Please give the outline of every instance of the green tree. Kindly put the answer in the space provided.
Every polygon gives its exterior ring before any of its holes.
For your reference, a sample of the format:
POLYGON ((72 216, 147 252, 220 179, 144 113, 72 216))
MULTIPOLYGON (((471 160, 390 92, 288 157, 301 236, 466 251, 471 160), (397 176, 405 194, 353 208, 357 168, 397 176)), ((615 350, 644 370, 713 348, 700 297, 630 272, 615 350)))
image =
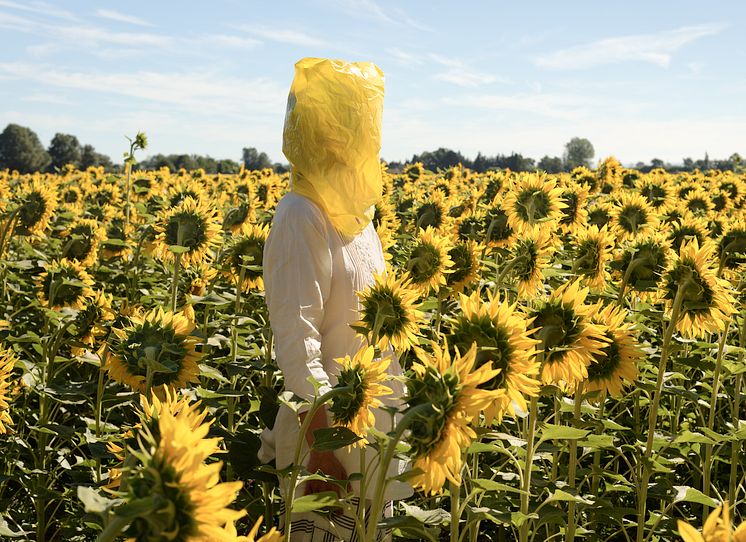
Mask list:
POLYGON ((82 157, 82 151, 78 138, 70 134, 56 133, 51 142, 48 151, 51 161, 50 168, 55 168, 60 169, 69 163, 79 167, 82 157))
POLYGON ((45 169, 50 162, 50 158, 40 141, 36 133, 29 128, 14 124, 8 124, 0 136, 0 169, 18 170, 22 173, 30 173, 45 169))
POLYGON ((537 165, 537 168, 544 171, 548 173, 559 173, 563 171, 563 163, 562 158, 557 156, 553 157, 546 155, 540 159, 537 165))
POLYGON ((96 152, 94 146, 87 144, 81 148, 81 158, 79 164, 79 169, 85 169, 92 166, 96 167, 103 166, 106 170, 110 170, 113 164, 111 160, 107 155, 96 152))
POLYGON ((563 158, 564 166, 568 170, 581 166, 590 167, 592 159, 595 155, 594 147, 588 139, 574 137, 565 146, 563 158))
POLYGON ((242 149, 242 159, 245 169, 250 170, 259 170, 272 167, 272 163, 265 151, 260 153, 256 148, 250 147, 242 149))

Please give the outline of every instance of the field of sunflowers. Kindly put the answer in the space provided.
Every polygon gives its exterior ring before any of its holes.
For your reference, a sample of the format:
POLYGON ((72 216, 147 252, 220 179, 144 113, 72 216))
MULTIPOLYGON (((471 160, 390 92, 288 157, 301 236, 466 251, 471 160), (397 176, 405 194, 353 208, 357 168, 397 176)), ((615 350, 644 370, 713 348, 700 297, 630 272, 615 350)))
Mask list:
MULTIPOLYGON (((389 265, 388 273, 360 295, 361 319, 355 326, 370 345, 340 362, 339 384, 309 405, 283 391, 263 296, 262 253, 276 204, 288 187, 288 176, 265 170, 210 176, 201 171, 131 171, 113 175, 96 168, 24 175, 0 170, 0 539, 100 541, 282 540, 275 528, 288 512, 349 510, 357 522, 358 540, 372 540, 388 529, 397 540, 506 541, 746 541, 746 359, 746 174, 719 171, 691 174, 630 171, 609 157, 595 170, 580 168, 564 174, 493 172, 478 174, 460 167, 433 173, 414 163, 395 175, 384 170, 384 196, 373 216, 389 265), (369 521, 343 491, 297 497, 281 505, 279 483, 294 487, 315 475, 295 466, 279 470, 256 459, 261 430, 272 425, 281 402, 297 410, 327 407, 335 426, 316 433, 316 448, 358 454, 363 445, 377 453, 377 467, 351 476, 375 490, 368 516, 380 517, 388 462, 401 455, 412 467, 404 476, 417 490, 381 522, 369 521), (392 348, 405 369, 406 396, 388 434, 371 430, 372 410, 389 390, 382 376, 380 352, 392 348)), ((300 466, 304 452, 299 442, 295 456, 300 466)))

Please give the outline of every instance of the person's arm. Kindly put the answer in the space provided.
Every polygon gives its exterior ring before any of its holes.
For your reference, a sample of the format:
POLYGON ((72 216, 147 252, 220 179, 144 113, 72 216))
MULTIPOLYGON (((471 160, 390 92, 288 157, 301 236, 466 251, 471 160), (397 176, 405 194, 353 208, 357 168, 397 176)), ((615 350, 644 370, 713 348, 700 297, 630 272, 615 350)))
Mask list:
MULTIPOLYGON (((325 223, 320 211, 309 205, 293 204, 276 217, 266 244, 263 260, 266 300, 273 332, 277 363, 284 376, 285 389, 311 402, 316 394, 311 378, 320 383, 319 396, 331 389, 329 378, 321 362, 321 342, 320 329, 324 313, 324 305, 330 289, 332 261, 325 230, 325 223)), ((312 472, 320 471, 335 478, 343 479, 348 476, 332 452, 310 450, 308 470, 312 472)), ((310 448, 313 443, 313 431, 328 426, 326 409, 322 407, 316 413, 305 436, 310 448)), ((306 493, 340 489, 336 486, 318 481, 311 481, 306 484, 306 493)), ((300 415, 304 420, 305 412, 300 415)))

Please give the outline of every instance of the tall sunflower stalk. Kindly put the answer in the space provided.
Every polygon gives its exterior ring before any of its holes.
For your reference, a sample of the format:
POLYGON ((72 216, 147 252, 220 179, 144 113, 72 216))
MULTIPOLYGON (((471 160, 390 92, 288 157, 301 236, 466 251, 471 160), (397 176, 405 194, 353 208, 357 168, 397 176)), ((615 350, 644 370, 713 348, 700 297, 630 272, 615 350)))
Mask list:
POLYGON ((126 137, 130 144, 129 152, 124 152, 125 174, 125 231, 129 228, 130 222, 130 204, 131 182, 131 174, 132 168, 136 162, 134 153, 138 150, 144 150, 147 146, 148 141, 146 134, 142 132, 138 132, 134 139, 126 137))

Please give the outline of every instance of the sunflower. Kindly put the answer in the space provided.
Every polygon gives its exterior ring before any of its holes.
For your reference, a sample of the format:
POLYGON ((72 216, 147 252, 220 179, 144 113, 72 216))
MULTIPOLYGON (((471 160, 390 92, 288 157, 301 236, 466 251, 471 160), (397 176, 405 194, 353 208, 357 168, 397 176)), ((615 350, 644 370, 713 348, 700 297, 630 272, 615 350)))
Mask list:
POLYGON ((624 288, 628 286, 639 292, 645 292, 649 293, 656 292, 663 273, 667 268, 672 256, 672 252, 668 241, 661 233, 653 233, 634 240, 625 246, 612 266, 619 271, 624 288))
POLYGON ((195 200, 195 202, 201 202, 208 198, 203 186, 201 183, 195 180, 183 180, 174 182, 168 189, 167 192, 168 207, 171 208, 177 207, 188 198, 195 200))
POLYGON ((263 291, 264 285, 262 273, 263 255, 264 246, 269 232, 268 226, 253 225, 246 229, 245 233, 232 239, 223 256, 228 268, 226 275, 237 285, 241 282, 240 287, 245 293, 255 289, 263 291))
POLYGON ((587 367, 588 375, 584 390, 591 392, 599 392, 599 399, 603 399, 608 394, 615 398, 621 396, 624 383, 634 381, 638 373, 637 365, 643 357, 643 353, 636 340, 629 324, 625 322, 626 314, 624 310, 614 305, 604 305, 600 302, 591 309, 591 321, 596 324, 601 325, 608 343, 602 347, 600 354, 593 354, 592 363, 587 367))
POLYGON ((484 213, 479 211, 468 210, 459 217, 455 226, 455 233, 458 238, 463 241, 472 240, 478 241, 484 239, 485 227, 485 222, 484 213))
POLYGON ((93 188, 86 198, 89 203, 95 206, 102 207, 106 206, 119 207, 122 205, 119 187, 113 183, 101 183, 93 187, 93 188))
POLYGON ((10 408, 9 402, 9 391, 11 375, 17 359, 13 351, 0 345, 0 434, 7 434, 10 429, 6 426, 13 425, 9 412, 10 408))
POLYGON ((605 267, 611 258, 614 245, 614 238, 609 232, 607 226, 600 228, 592 225, 580 230, 576 235, 572 249, 573 257, 573 263, 572 272, 580 277, 587 286, 596 290, 603 290, 610 275, 605 267))
POLYGON ((529 229, 525 229, 517 238, 512 245, 511 254, 511 274, 517 278, 517 290, 519 298, 532 298, 543 285, 543 270, 549 266, 555 248, 551 230, 543 227, 534 226, 529 229))
POLYGON ((481 229, 484 232, 483 243, 492 248, 500 248, 509 246, 511 242, 515 239, 516 231, 512 226, 508 215, 504 209, 502 201, 498 198, 492 206, 487 208, 484 214, 483 225, 481 229))
POLYGON ((584 166, 580 166, 573 169, 570 173, 571 179, 578 184, 586 186, 590 192, 595 193, 600 189, 600 184, 599 179, 593 171, 584 166))
POLYGON ((190 409, 182 409, 175 415, 167 409, 162 409, 157 416, 157 436, 142 424, 137 441, 141 444, 131 451, 140 462, 139 467, 135 467, 128 477, 127 491, 123 496, 126 506, 128 502, 147 500, 154 503, 149 509, 142 507, 123 533, 137 540, 156 540, 191 541, 204 540, 232 542, 236 540, 227 526, 244 516, 246 511, 230 509, 243 482, 220 482, 221 462, 205 462, 213 455, 222 451, 219 445, 221 438, 206 438, 212 422, 197 423, 196 418, 202 415, 190 409))
POLYGON ((34 237, 42 237, 57 207, 57 194, 53 185, 43 183, 39 180, 35 180, 22 186, 18 196, 18 204, 16 227, 16 233, 34 237))
POLYGON ((117 328, 113 330, 114 338, 109 345, 111 356, 107 366, 110 377, 142 393, 146 390, 148 373, 152 379, 152 387, 162 392, 164 388, 181 388, 192 382, 196 382, 200 372, 197 362, 203 356, 194 349, 200 340, 190 334, 196 325, 183 313, 164 312, 160 307, 145 314, 136 313, 129 317, 129 324, 125 329, 117 328))
POLYGON ((731 523, 728 504, 726 501, 711 512, 706 520, 701 534, 688 523, 679 519, 677 523, 679 533, 682 538, 683 542, 746 542, 746 522, 741 523, 734 531, 731 523))
POLYGON ((562 210, 559 222, 559 226, 562 231, 566 233, 574 233, 586 224, 588 216, 586 206, 589 190, 585 187, 571 181, 562 188, 560 199, 565 206, 562 210))
POLYGON ((447 275, 446 281, 446 285, 455 292, 462 292, 467 284, 477 282, 481 263, 480 256, 486 248, 473 240, 455 242, 449 252, 449 256, 453 262, 452 272, 447 275))
POLYGON ((230 541, 235 542, 280 542, 284 539, 283 535, 274 526, 265 534, 258 538, 257 537, 258 531, 263 519, 263 516, 260 517, 246 536, 238 536, 236 531, 234 522, 227 522, 225 529, 230 541))
POLYGON ((746 220, 742 218, 735 218, 727 223, 722 236, 717 243, 718 251, 722 269, 733 274, 739 269, 746 265, 746 220))
POLYGON ((360 304, 360 320, 352 326, 367 337, 371 343, 383 349, 390 345, 397 351, 403 351, 418 343, 419 325, 423 318, 423 313, 416 308, 417 291, 411 288, 410 280, 406 275, 396 279, 393 274, 374 274, 374 282, 364 290, 357 293, 360 304))
POLYGON ((556 185, 556 180, 543 174, 525 174, 512 184, 504 198, 504 206, 511 227, 518 232, 535 225, 551 228, 561 217, 561 211, 567 207, 561 200, 562 189, 556 185))
POLYGON ((696 239, 701 246, 709 237, 709 229, 706 219, 688 211, 682 218, 680 222, 672 224, 671 228, 668 235, 670 240, 672 249, 677 252, 683 243, 692 239, 696 239))
POLYGON ((709 333, 723 331, 726 323, 735 311, 735 300, 729 289, 728 282, 717 277, 715 270, 710 267, 710 263, 715 261, 715 245, 709 242, 700 247, 696 239, 683 245, 663 278, 662 291, 667 307, 667 312, 671 317, 672 305, 677 295, 681 296, 681 304, 675 330, 690 338, 702 337, 709 333))
POLYGON ((643 197, 647 200, 651 207, 660 213, 673 206, 675 200, 673 190, 667 177, 654 175, 647 175, 638 182, 638 190, 643 197))
POLYGON ((107 259, 120 258, 124 259, 128 257, 132 254, 132 249, 128 242, 133 231, 133 227, 127 225, 123 217, 116 217, 109 222, 106 227, 106 237, 100 244, 102 256, 107 259))
POLYGON ((166 262, 173 262, 175 257, 170 247, 181 247, 186 250, 179 253, 181 265, 186 267, 198 263, 208 256, 213 246, 219 242, 221 229, 220 224, 219 212, 211 208, 205 203, 187 196, 178 206, 163 213, 159 219, 156 226, 155 255, 166 262))
POLYGON ((403 171, 403 175, 407 177, 409 181, 414 182, 418 181, 422 177, 424 176, 425 170, 423 164, 420 162, 416 162, 406 166, 403 171))
POLYGON ((411 280, 412 287, 418 290, 423 295, 427 295, 431 289, 437 292, 446 283, 446 275, 450 272, 453 262, 449 255, 451 243, 448 237, 439 234, 429 225, 425 230, 421 229, 410 250, 405 268, 411 280))
POLYGON ((539 341, 537 355, 541 361, 541 378, 543 383, 563 385, 571 390, 588 377, 587 367, 590 363, 594 355, 601 355, 603 346, 607 343, 602 327, 590 322, 590 307, 584 304, 589 289, 581 288, 578 281, 564 284, 552 293, 549 298, 539 303, 537 307, 529 310, 529 317, 532 321, 532 330, 528 336, 539 341))
POLYGON ((92 287, 95 282, 79 262, 63 259, 47 264, 45 270, 37 279, 36 284, 38 291, 38 296, 43 306, 53 309, 59 309, 65 307, 76 309, 82 309, 85 305, 87 299, 95 296, 92 287))
POLYGON ((452 221, 448 215, 448 208, 444 194, 440 190, 435 190, 429 194, 426 202, 417 205, 414 216, 415 220, 415 230, 431 228, 439 232, 446 230, 452 221))
POLYGON ((728 194, 730 201, 734 204, 738 202, 746 195, 746 183, 736 175, 726 175, 718 181, 718 189, 728 194))
POLYGON ((500 372, 485 365, 474 369, 476 347, 472 346, 462 357, 458 351, 452 359, 446 342, 443 349, 437 343, 432 343, 432 355, 419 349, 419 362, 413 364, 411 376, 407 380, 407 411, 428 404, 430 409, 415 415, 408 439, 415 474, 408 482, 430 495, 441 491, 446 479, 459 486, 461 482, 461 472, 465 450, 476 437, 476 432, 469 426, 473 419, 478 419, 481 412, 497 399, 501 392, 480 389, 479 386, 495 377, 500 372))
POLYGON ((365 446, 368 442, 366 438, 367 432, 375 423, 375 416, 371 409, 376 409, 383 405, 379 397, 392 394, 392 389, 381 383, 390 378, 385 371, 392 359, 387 357, 374 361, 375 351, 374 346, 363 346, 352 357, 348 356, 334 360, 342 366, 334 389, 349 387, 349 391, 334 397, 329 408, 335 425, 345 427, 360 437, 360 445, 365 446))
POLYGON ((701 188, 697 188, 687 193, 681 204, 682 209, 698 216, 704 216, 714 209, 714 206, 707 191, 701 188))
POLYGON ((62 250, 62 257, 65 258, 78 261, 82 266, 87 267, 91 266, 97 259, 97 253, 99 245, 105 236, 105 230, 97 221, 88 219, 78 219, 69 226, 61 235, 67 240, 62 250))
POLYGON ((229 231, 235 235, 243 233, 253 225, 257 221, 256 211, 258 207, 258 201, 249 199, 242 200, 234 207, 228 210, 224 217, 222 227, 223 231, 229 231))
POLYGON ((114 321, 114 312, 111 305, 113 298, 111 294, 107 295, 101 290, 95 292, 91 298, 87 299, 85 305, 79 311, 74 320, 71 328, 68 328, 68 332, 81 346, 72 346, 71 350, 74 355, 81 355, 86 347, 92 348, 95 344, 96 340, 105 336, 108 332, 110 323, 114 321))
POLYGON ((467 352, 473 344, 477 346, 476 361, 477 368, 487 363, 500 372, 479 387, 486 389, 503 391, 484 411, 487 423, 494 419, 500 421, 506 412, 514 416, 517 409, 522 412, 528 412, 526 397, 538 396, 540 384, 538 380, 539 364, 534 357, 537 340, 529 338, 527 328, 528 322, 516 309, 516 304, 511 305, 488 293, 488 301, 483 301, 477 290, 468 297, 462 294, 460 298, 461 313, 451 320, 450 327, 452 345, 461 352, 467 352))
POLYGON ((628 193, 622 193, 617 203, 613 209, 610 222, 612 230, 618 239, 622 240, 634 238, 653 230, 657 222, 655 212, 646 199, 638 194, 628 193))
POLYGON ((505 176, 494 172, 491 172, 487 178, 481 197, 482 201, 486 202, 488 205, 492 203, 503 190, 505 186, 505 176))
POLYGON ((588 207, 588 214, 587 223, 590 225, 594 225, 601 228, 610 224, 612 217, 612 207, 607 201, 598 201, 588 207))

